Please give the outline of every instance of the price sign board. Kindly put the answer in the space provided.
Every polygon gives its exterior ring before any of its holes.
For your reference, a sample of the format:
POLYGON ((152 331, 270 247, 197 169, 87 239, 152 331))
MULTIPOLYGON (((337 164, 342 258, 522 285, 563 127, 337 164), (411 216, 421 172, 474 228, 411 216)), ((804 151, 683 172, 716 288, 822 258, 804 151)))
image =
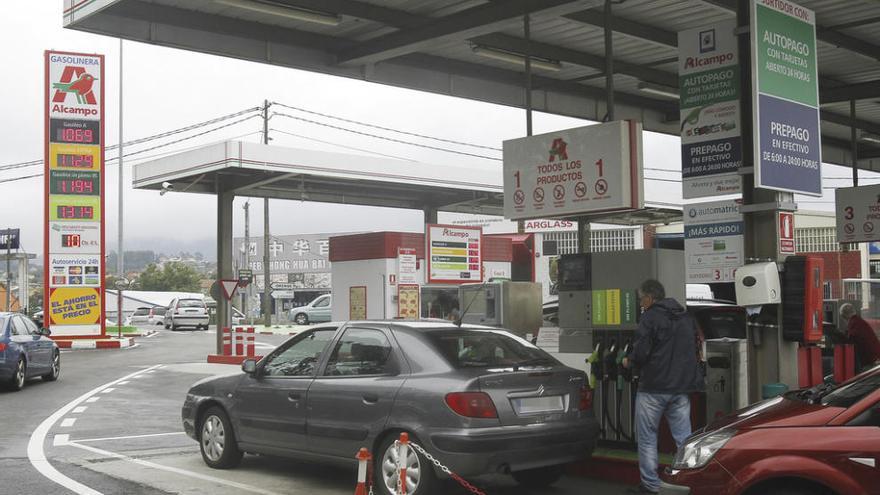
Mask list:
POLYGON ((417 273, 417 253, 415 248, 398 248, 398 275, 397 273, 399 285, 411 285, 418 284, 417 273))
POLYGON ((632 121, 617 121, 505 141, 503 145, 504 193, 504 216, 509 219, 550 218, 600 212, 637 209, 643 207, 642 172, 642 124, 632 121))
POLYGON ((104 274, 105 270, 104 219, 102 214, 104 207, 104 56, 99 55, 46 51, 44 55, 45 71, 45 209, 44 252, 46 261, 44 287, 46 296, 44 309, 53 336, 104 336, 104 274))
POLYGON ((744 264, 744 224, 739 201, 732 200, 690 204, 684 207, 686 283, 717 283, 734 281, 735 271, 744 264))
POLYGON ((822 196, 820 116, 818 88, 815 13, 787 0, 753 0, 751 10, 751 23, 750 30, 752 53, 753 89, 753 126, 755 187, 764 188, 816 196, 822 196))
POLYGON ((837 237, 838 242, 866 242, 880 240, 880 184, 876 185, 843 188, 838 188, 835 193, 837 237))
POLYGON ((482 267, 481 244, 482 229, 478 227, 469 227, 442 225, 428 225, 427 247, 428 269, 428 283, 459 283, 482 282, 482 267))

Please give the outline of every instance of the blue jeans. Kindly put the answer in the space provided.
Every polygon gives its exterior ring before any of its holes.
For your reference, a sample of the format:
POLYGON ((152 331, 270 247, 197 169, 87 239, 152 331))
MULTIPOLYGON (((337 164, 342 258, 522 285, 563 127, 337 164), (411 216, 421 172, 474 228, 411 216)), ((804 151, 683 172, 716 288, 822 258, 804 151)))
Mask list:
POLYGON ((691 433, 690 410, 690 402, 687 394, 665 394, 653 393, 638 391, 636 398, 636 409, 635 414, 641 484, 646 488, 653 491, 659 491, 660 481, 658 474, 658 432, 661 416, 665 415, 678 448, 691 433))

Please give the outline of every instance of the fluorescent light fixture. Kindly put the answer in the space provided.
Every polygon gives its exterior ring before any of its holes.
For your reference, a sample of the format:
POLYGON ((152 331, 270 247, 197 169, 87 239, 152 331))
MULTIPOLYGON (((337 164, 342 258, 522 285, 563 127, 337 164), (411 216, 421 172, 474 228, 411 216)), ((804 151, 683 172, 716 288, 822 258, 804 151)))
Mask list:
POLYGON ((880 144, 880 136, 861 131, 859 139, 866 142, 872 142, 870 143, 880 144))
MULTIPOLYGON (((512 63, 520 66, 525 67, 526 57, 522 54, 507 51, 498 49, 475 45, 472 49, 475 54, 488 58, 512 63)), ((530 57, 530 64, 532 68, 541 69, 551 71, 559 71, 563 68, 559 61, 530 57)))
POLYGON ((643 92, 678 100, 680 97, 678 89, 662 85, 646 82, 639 82, 637 88, 643 92))
POLYGON ((307 10, 299 9, 294 7, 252 0, 215 0, 216 3, 236 8, 302 21, 331 26, 337 26, 341 21, 341 17, 336 14, 307 10))

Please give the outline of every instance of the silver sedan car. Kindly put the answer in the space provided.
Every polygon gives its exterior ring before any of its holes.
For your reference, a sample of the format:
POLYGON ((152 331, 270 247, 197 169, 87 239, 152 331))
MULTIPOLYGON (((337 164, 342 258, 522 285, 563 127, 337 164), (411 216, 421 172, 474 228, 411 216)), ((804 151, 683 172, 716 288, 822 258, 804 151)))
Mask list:
MULTIPOLYGON (((378 490, 387 495, 397 493, 395 440, 403 430, 427 452, 461 476, 509 472, 518 482, 533 487, 551 485, 563 474, 563 465, 590 456, 599 430, 590 404, 592 397, 584 371, 569 368, 529 342, 501 329, 436 322, 369 321, 314 327, 291 338, 260 361, 246 360, 242 366, 245 373, 211 378, 196 383, 190 388, 181 411, 185 432, 200 443, 203 460, 214 469, 235 467, 245 452, 351 463, 361 446, 373 452, 378 490)), ((407 463, 407 494, 425 495, 437 490, 440 473, 422 454, 411 450, 407 463)))

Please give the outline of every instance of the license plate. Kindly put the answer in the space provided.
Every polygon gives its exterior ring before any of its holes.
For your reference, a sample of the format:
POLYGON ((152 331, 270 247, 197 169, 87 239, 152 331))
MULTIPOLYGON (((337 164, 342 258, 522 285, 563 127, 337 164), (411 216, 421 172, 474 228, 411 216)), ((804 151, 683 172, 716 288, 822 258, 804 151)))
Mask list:
POLYGON ((518 415, 522 415, 551 412, 558 412, 564 410, 563 400, 563 396, 548 396, 544 397, 534 397, 511 399, 511 402, 515 411, 518 415))

